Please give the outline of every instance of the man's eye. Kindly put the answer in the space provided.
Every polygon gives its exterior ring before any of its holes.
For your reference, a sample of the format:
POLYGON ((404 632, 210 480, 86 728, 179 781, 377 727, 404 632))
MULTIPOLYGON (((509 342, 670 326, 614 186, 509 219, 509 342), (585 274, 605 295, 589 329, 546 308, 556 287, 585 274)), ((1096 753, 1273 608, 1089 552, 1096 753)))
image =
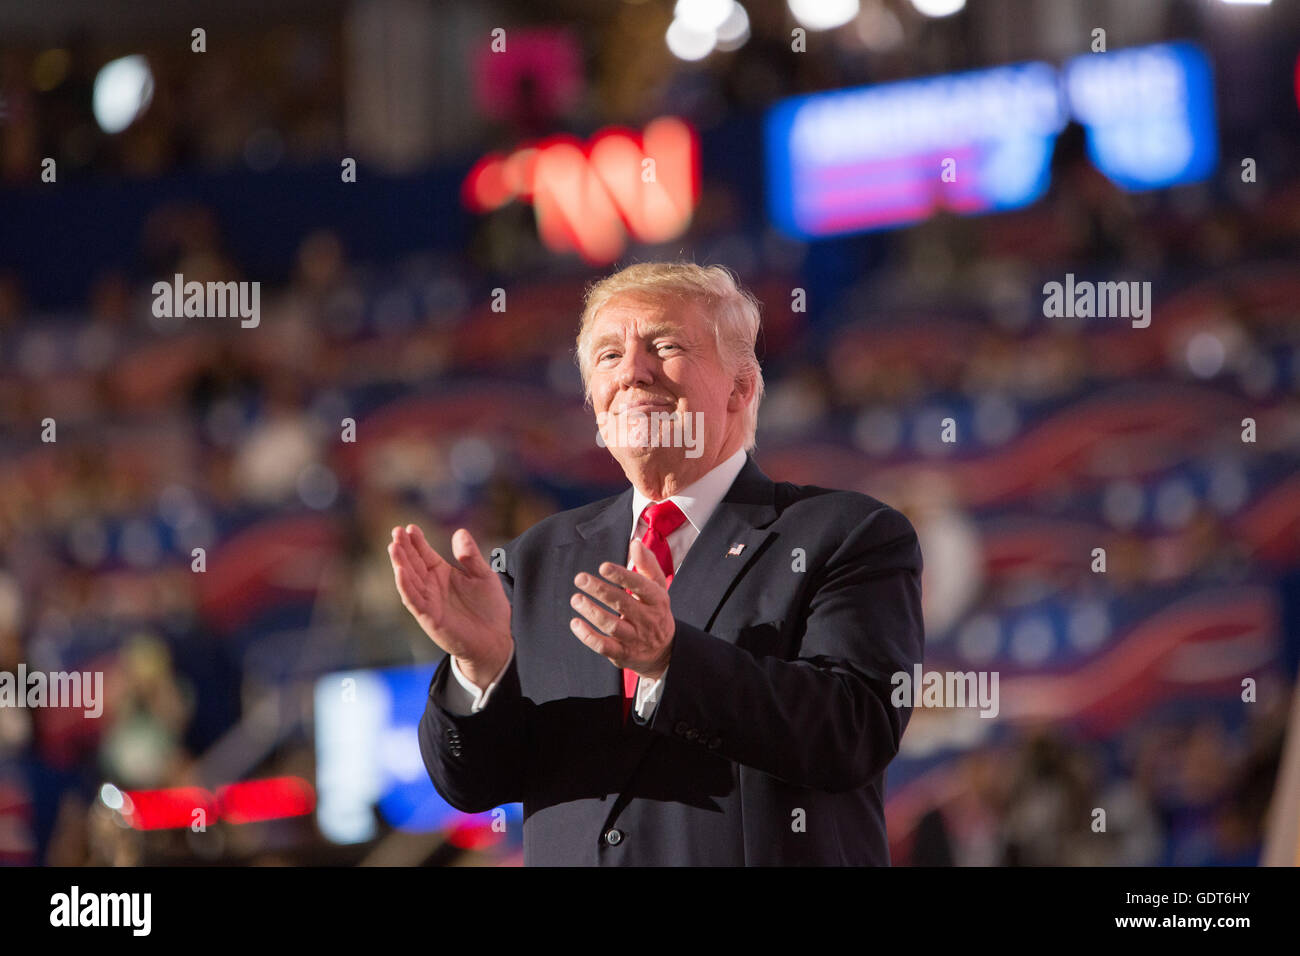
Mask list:
POLYGON ((605 352, 598 357, 598 361, 603 361, 607 358, 611 357, 617 357, 617 353, 611 352, 605 352))
POLYGON ((675 344, 671 343, 663 343, 658 346, 658 350, 671 349, 677 349, 680 347, 675 344))

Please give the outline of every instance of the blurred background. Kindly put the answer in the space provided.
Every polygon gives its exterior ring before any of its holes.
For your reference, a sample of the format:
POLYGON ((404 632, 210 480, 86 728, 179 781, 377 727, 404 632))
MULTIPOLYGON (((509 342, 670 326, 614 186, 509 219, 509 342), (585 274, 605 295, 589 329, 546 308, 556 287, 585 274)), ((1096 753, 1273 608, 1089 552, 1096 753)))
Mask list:
POLYGON ((683 258, 731 266, 765 304, 760 354, 767 378, 756 460, 772 478, 863 491, 905 512, 922 538, 928 670, 997 670, 1001 711, 917 710, 888 776, 888 823, 895 863, 948 865, 1295 865, 1300 788, 1294 708, 1300 625, 1300 16, 1293 4, 1181 0, 565 0, 221 0, 184 4, 49 0, 0 4, 0 669, 103 671, 105 710, 0 708, 0 863, 519 865, 520 807, 470 817, 445 806, 427 781, 414 734, 438 654, 400 604, 385 549, 393 525, 420 522, 441 551, 462 524, 493 549, 549 514, 623 489, 620 469, 597 444, 571 350, 584 285, 623 262, 683 258), (1043 284, 1067 278, 1150 282, 1152 319, 1044 317, 1043 284), (261 282, 261 319, 158 317, 152 287, 180 273, 188 280, 261 282), (1107 808, 1106 833, 1091 831, 1093 807, 1107 808))

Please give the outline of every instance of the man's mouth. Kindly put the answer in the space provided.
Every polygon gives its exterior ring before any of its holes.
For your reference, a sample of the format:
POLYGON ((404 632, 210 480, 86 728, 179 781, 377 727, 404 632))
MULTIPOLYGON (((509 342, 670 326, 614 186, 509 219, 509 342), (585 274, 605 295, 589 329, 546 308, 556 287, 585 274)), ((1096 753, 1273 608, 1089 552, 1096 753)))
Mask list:
POLYGON ((663 399, 652 400, 648 399, 643 399, 625 403, 618 408, 619 413, 625 413, 630 411, 654 408, 675 408, 676 403, 672 401, 663 399))

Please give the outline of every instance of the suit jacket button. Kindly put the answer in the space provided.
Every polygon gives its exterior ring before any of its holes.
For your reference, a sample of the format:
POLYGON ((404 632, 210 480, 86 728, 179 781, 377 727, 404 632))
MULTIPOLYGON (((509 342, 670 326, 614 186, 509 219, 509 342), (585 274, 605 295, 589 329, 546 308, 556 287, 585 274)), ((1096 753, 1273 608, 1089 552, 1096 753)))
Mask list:
POLYGON ((615 846, 622 842, 624 836, 618 828, 612 828, 606 832, 604 839, 606 843, 611 846, 615 846))
POLYGON ((679 721, 675 726, 674 730, 677 735, 684 735, 690 726, 684 721, 679 721))
POLYGON ((722 744, 720 737, 713 737, 708 743, 708 750, 716 750, 720 748, 722 744))
POLYGON ((691 727, 685 734, 686 740, 695 740, 699 735, 699 731, 691 727))

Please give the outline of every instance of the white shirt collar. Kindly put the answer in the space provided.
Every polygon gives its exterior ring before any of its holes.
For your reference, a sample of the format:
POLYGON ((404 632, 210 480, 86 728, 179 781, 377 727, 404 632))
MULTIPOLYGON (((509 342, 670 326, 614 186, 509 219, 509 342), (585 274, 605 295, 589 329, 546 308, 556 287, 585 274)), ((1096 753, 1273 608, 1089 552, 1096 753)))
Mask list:
MULTIPOLYGON (((677 494, 668 498, 680 508, 697 533, 701 531, 743 468, 747 459, 747 453, 742 446, 733 455, 677 494)), ((645 507, 654 502, 634 487, 633 491, 631 539, 636 537, 636 531, 645 507)))

